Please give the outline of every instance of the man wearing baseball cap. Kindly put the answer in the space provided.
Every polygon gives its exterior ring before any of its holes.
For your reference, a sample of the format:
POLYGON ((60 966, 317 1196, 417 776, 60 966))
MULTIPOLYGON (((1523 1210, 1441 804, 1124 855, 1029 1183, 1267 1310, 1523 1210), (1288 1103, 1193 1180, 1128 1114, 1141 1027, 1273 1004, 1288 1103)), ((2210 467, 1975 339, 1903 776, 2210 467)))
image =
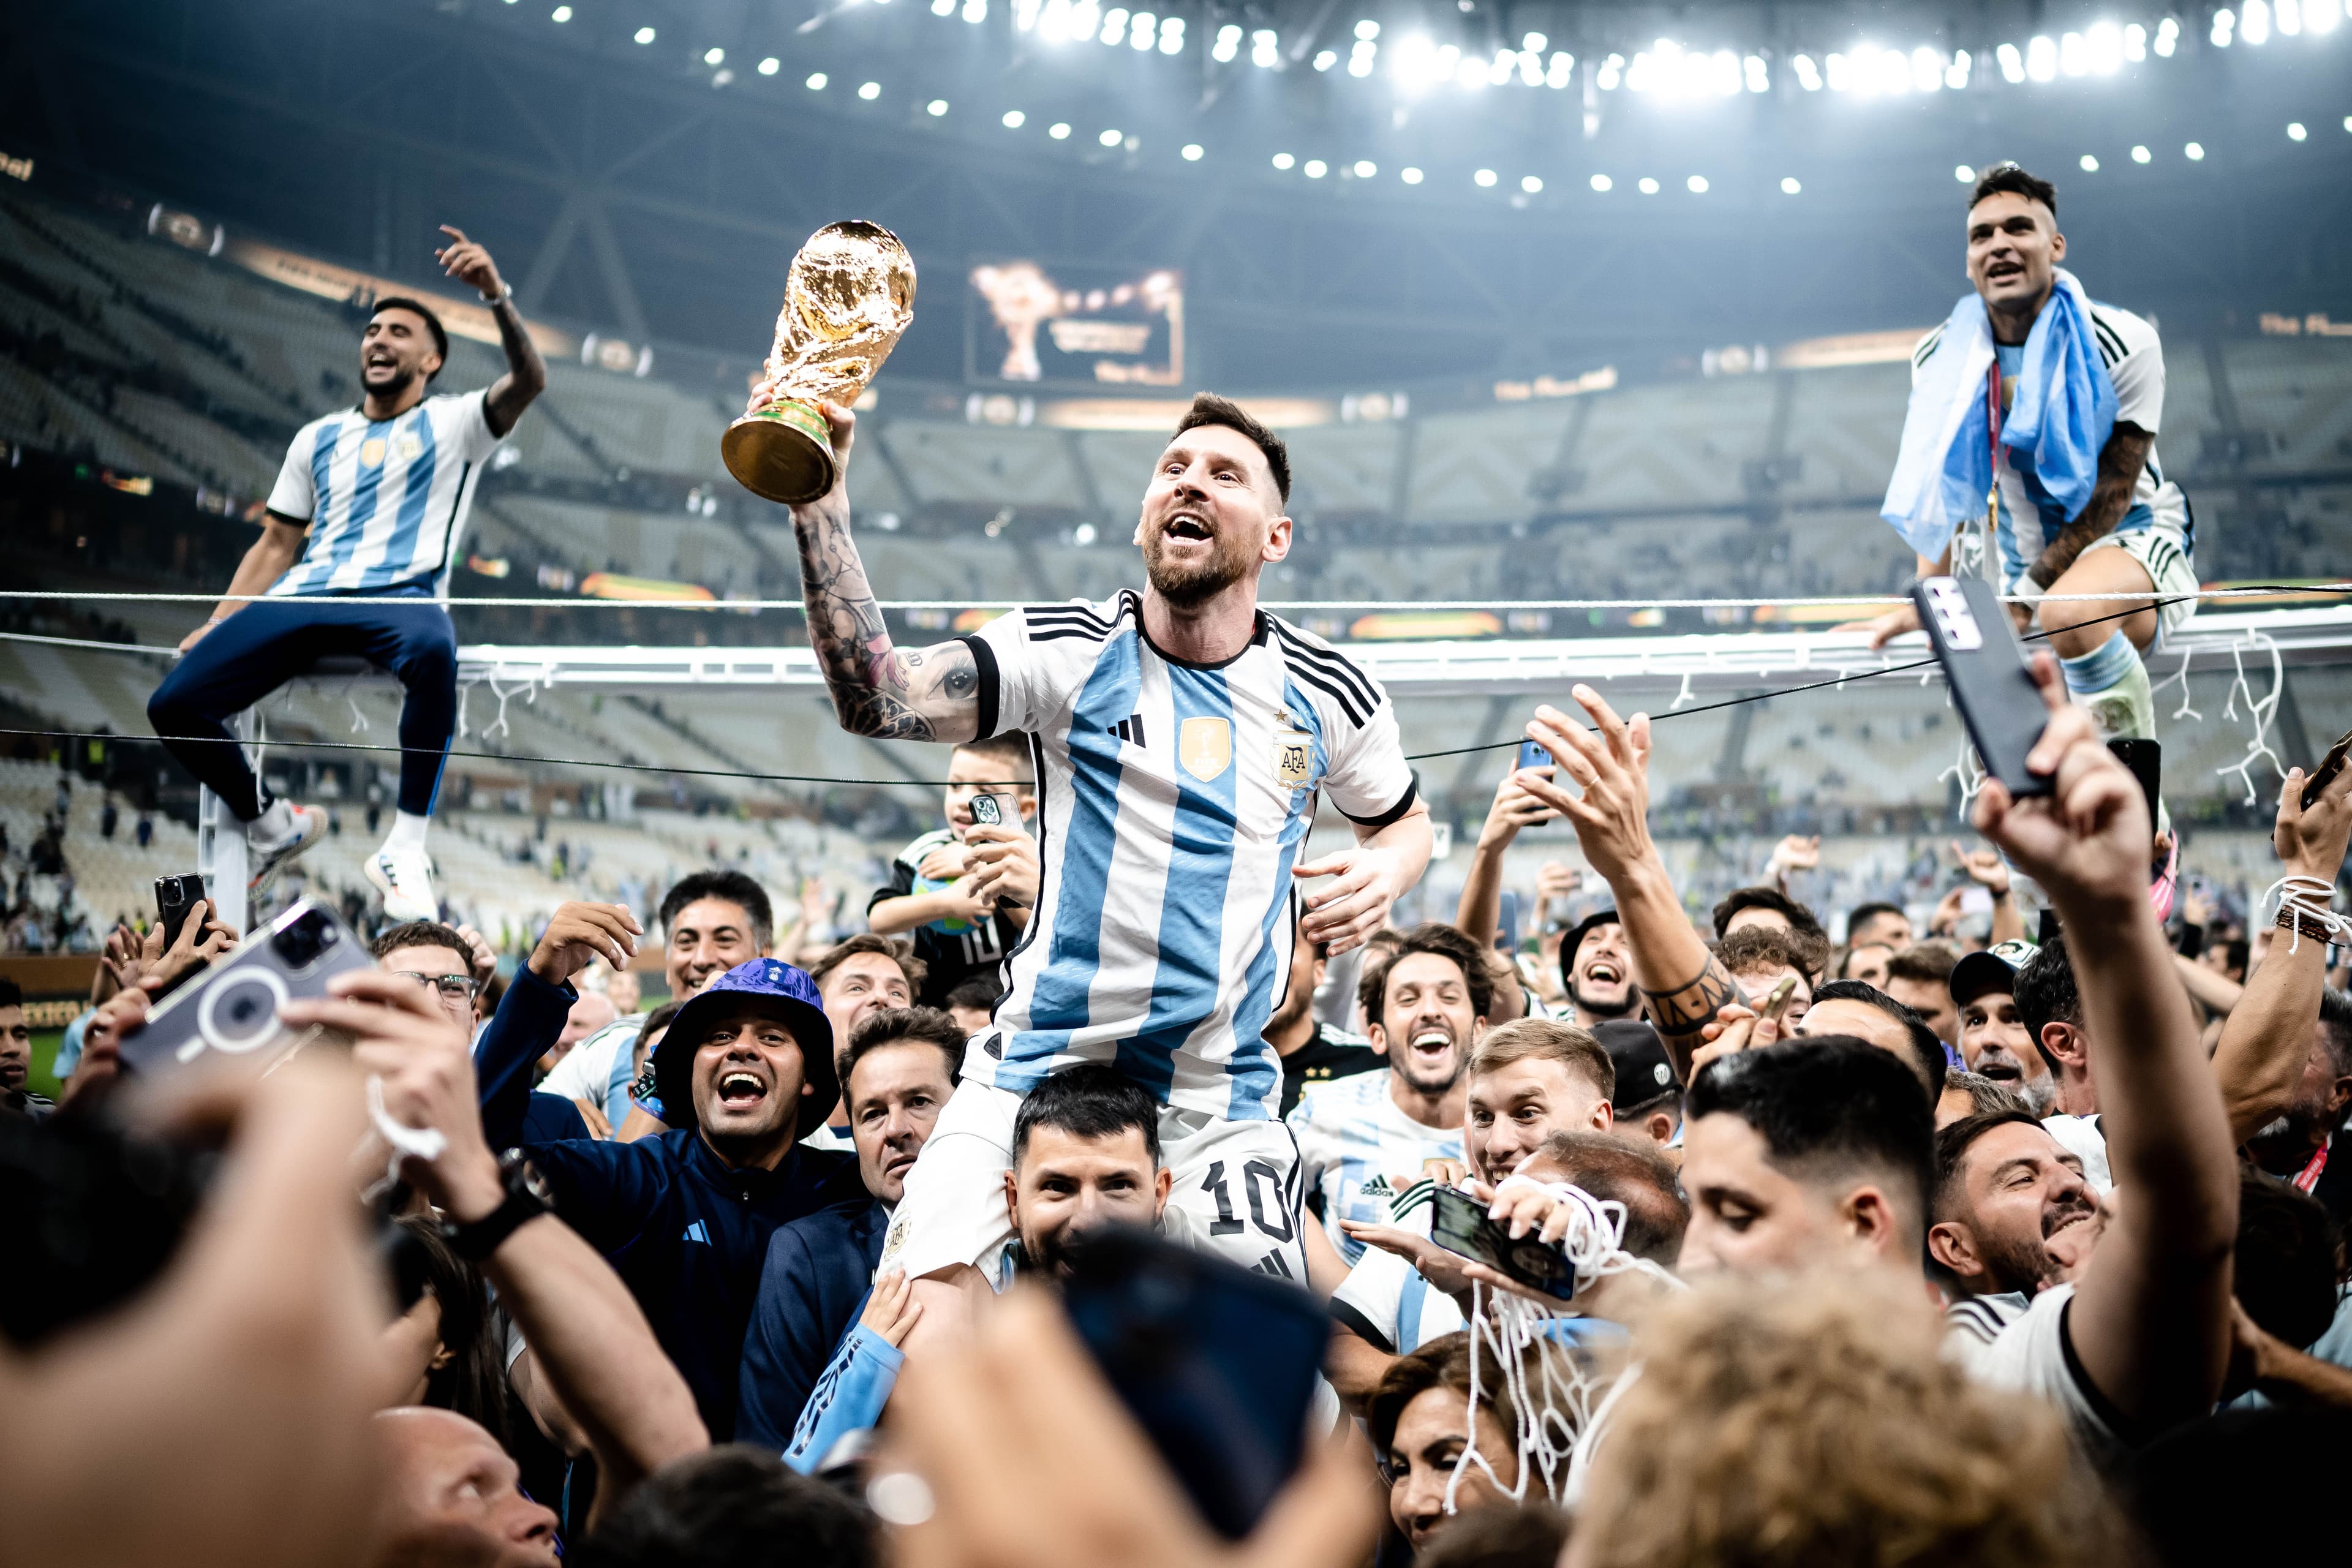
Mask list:
MULTIPOLYGON (((664 1349, 686 1378, 714 1441, 727 1441, 734 1428, 742 1343, 770 1238, 778 1226, 837 1203, 866 1197, 854 1154, 801 1147, 796 1140, 824 1123, 838 1095, 830 1027, 814 984, 797 967, 760 956, 730 968, 680 1006, 651 1061, 668 1131, 633 1142, 574 1141, 526 1144, 505 1164, 535 1170, 554 1210, 607 1258, 637 1299, 664 1349)), ((526 967, 532 983, 510 986, 478 1051, 485 1058, 502 1055, 507 1032, 527 1041, 558 1031, 573 994, 570 977, 600 955, 623 968, 637 944, 634 919, 615 906, 572 903, 560 908, 526 967)), ((521 1074, 486 1078, 480 1110, 489 1146, 502 1150, 518 1142, 529 1083, 521 1074)))
POLYGON ((1681 1089, 1663 1042, 1654 1026, 1631 1018, 1602 1021, 1591 1030, 1610 1056, 1615 1074, 1612 1100, 1613 1124, 1619 1131, 1643 1134, 1672 1158, 1678 1152, 1681 1089))
POLYGON ((2040 950, 2033 943, 2015 939, 1968 954, 1959 960, 1949 977, 1950 994, 1959 1014, 1958 1046, 1967 1068, 2016 1091, 2038 1118, 2050 1114, 2057 1086, 2046 1059, 2035 1047, 2014 998, 2016 976, 2040 950))

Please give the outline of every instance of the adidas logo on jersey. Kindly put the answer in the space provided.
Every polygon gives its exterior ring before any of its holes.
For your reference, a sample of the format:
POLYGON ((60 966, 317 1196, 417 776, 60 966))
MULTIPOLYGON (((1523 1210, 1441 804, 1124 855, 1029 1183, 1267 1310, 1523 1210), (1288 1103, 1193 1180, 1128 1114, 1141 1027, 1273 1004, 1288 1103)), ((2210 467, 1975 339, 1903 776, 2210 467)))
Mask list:
POLYGON ((1130 744, 1141 747, 1146 744, 1141 716, 1138 713, 1130 716, 1109 727, 1108 732, 1130 744))
POLYGON ((1278 1249, 1268 1252, 1257 1264, 1252 1266, 1252 1271, 1286 1279, 1296 1278, 1278 1249))
POLYGON ((1392 1199, 1396 1194, 1396 1190, 1385 1174, 1373 1174, 1358 1189, 1360 1196, 1379 1199, 1392 1199))

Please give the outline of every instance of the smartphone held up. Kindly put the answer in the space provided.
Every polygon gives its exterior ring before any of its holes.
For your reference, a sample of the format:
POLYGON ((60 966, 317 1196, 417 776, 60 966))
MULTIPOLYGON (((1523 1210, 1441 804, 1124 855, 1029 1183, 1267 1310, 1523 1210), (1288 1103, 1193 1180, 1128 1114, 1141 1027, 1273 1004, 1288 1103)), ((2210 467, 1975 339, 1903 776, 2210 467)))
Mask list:
POLYGON ((328 908, 304 900, 287 910, 264 931, 158 1002, 142 1027, 125 1037, 121 1052, 126 1068, 154 1078, 186 1068, 206 1057, 249 1058, 267 1068, 320 1038, 319 1029, 293 1030, 280 1021, 278 1010, 289 1000, 324 998, 336 974, 373 966, 365 946, 328 908))
POLYGON ((2041 736, 2049 716, 2007 612, 1990 584, 1975 578, 1937 576, 1921 579, 1910 591, 1921 622, 1943 668, 1952 698, 1986 773, 2000 781, 2013 798, 2049 795, 2054 788, 2053 778, 2030 772, 2025 761, 2041 736))

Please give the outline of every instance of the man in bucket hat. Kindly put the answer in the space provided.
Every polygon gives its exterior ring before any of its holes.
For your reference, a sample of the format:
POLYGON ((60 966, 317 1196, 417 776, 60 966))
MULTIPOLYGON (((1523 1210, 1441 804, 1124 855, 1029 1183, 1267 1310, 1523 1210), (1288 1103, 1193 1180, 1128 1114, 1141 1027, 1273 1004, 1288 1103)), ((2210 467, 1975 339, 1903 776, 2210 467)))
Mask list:
MULTIPOLYGON (((605 1257, 634 1293, 664 1348, 687 1379, 714 1441, 725 1442, 733 1431, 742 1342, 770 1237, 778 1226, 844 1200, 866 1201, 855 1155, 799 1146, 798 1138, 824 1123, 838 1095, 830 1026, 810 977, 782 961, 760 956, 729 969, 680 1007, 652 1060, 668 1131, 633 1142, 571 1141, 524 1145, 521 1153, 543 1181, 556 1212, 605 1257)), ((597 955, 625 964, 636 944, 635 921, 615 906, 573 903, 560 908, 478 1045, 483 1128, 493 1149, 517 1142, 530 1076, 500 1069, 508 1061, 534 1058, 559 1033, 574 995, 570 978, 597 955)))

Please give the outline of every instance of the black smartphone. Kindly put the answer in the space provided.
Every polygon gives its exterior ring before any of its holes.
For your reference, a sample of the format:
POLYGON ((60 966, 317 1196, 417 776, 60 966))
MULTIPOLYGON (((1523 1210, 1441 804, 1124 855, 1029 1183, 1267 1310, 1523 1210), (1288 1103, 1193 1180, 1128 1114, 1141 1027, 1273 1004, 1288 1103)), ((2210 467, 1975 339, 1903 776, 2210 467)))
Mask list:
POLYGON ((330 979, 341 972, 374 966, 364 946, 330 910, 304 899, 205 972, 178 987, 155 1005, 142 1027, 123 1038, 121 1056, 127 1068, 155 1076, 180 1069, 207 1054, 253 1057, 262 1066, 283 1058, 319 1037, 320 1030, 291 1030, 278 1018, 278 1006, 290 999, 324 997, 330 979))
POLYGON ((207 897, 203 879, 199 874, 181 874, 155 878, 155 893, 159 921, 163 936, 163 946, 167 952, 177 940, 193 906, 207 897))
POLYGON ((1440 1247, 1489 1266, 1524 1286, 1563 1301, 1573 1299, 1576 1282, 1575 1269, 1559 1247, 1531 1235, 1513 1239, 1506 1226, 1489 1218, 1486 1205, 1456 1188, 1442 1185, 1434 1188, 1432 1237, 1440 1247))
POLYGON ((1328 1320, 1310 1291, 1130 1227, 1105 1227, 1076 1239, 1063 1299, 1072 1323, 1127 1408, 1140 1425, 1208 1524, 1228 1541, 1246 1537, 1301 1463, 1313 1394, 1328 1335, 1328 1320))
POLYGON ((2301 808, 2307 811, 2316 804, 2325 789, 2346 766, 2348 758, 2352 758, 2352 731, 2348 731, 2332 745, 2319 764, 2309 776, 2301 795, 2301 808))
POLYGON ((1514 771, 1548 766, 1553 763, 1554 758, 1546 747, 1530 740, 1522 740, 1518 747, 1514 771))
POLYGON ((2018 798, 2052 794, 2055 780, 2028 771, 2024 762, 2044 730, 2049 715, 2032 677, 2009 615, 1990 584, 1977 578, 1927 577, 1912 587, 1913 600, 1945 673, 1953 699, 1985 770, 2018 798))

